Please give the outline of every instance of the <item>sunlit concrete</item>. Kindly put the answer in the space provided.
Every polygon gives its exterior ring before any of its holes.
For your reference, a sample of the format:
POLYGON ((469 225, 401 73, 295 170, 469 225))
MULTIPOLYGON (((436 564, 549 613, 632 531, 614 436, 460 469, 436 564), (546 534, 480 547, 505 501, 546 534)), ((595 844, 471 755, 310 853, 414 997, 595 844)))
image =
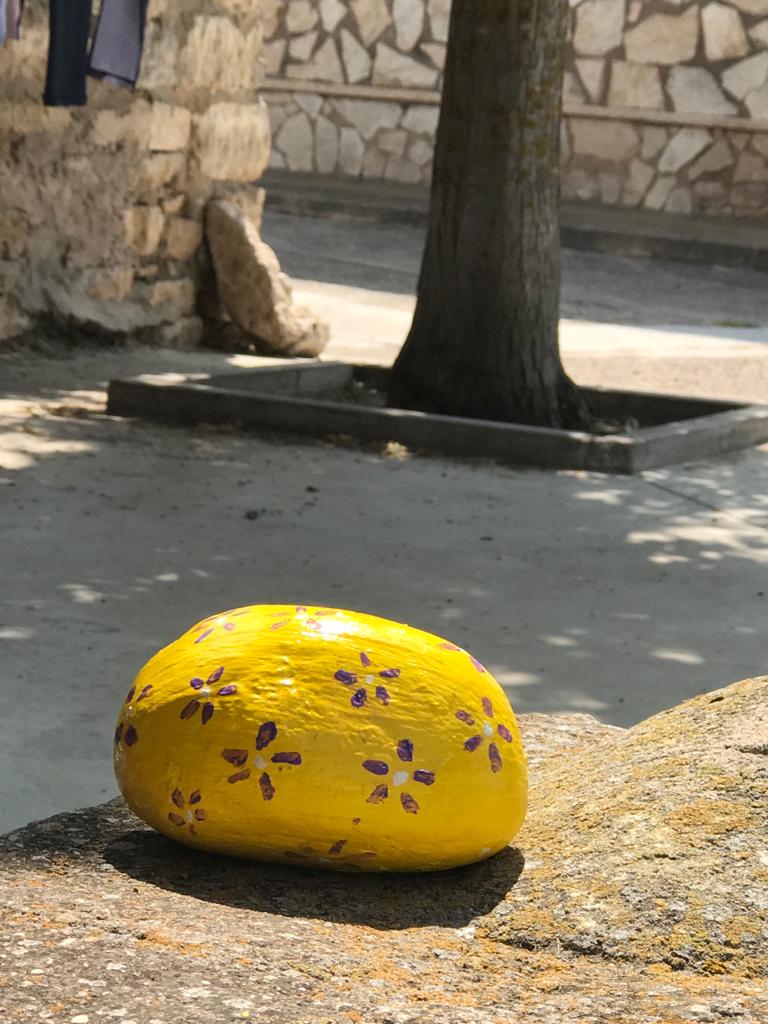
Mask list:
MULTIPOLYGON (((253 357, 151 350, 90 350, 59 356, 0 354, 0 722, 0 831, 60 810, 101 801, 114 793, 110 743, 115 714, 135 672, 154 651, 206 613, 253 601, 327 603, 400 618, 465 644, 495 671, 519 711, 587 711, 611 723, 629 724, 692 695, 765 670, 768 587, 768 451, 760 450, 626 480, 586 474, 519 471, 490 464, 416 458, 396 447, 387 451, 253 437, 207 429, 181 430, 103 417, 103 387, 110 377, 143 372, 202 372, 256 362, 253 357)), ((763 329, 701 324, 698 290, 689 292, 685 276, 677 281, 678 306, 690 315, 672 330, 641 320, 618 328, 569 316, 563 328, 565 360, 581 380, 666 389, 753 397, 768 381, 768 348, 763 329)), ((334 337, 328 355, 379 361, 394 354, 407 324, 412 298, 399 290, 318 281, 322 252, 315 249, 315 272, 297 285, 299 295, 331 318, 334 337)))

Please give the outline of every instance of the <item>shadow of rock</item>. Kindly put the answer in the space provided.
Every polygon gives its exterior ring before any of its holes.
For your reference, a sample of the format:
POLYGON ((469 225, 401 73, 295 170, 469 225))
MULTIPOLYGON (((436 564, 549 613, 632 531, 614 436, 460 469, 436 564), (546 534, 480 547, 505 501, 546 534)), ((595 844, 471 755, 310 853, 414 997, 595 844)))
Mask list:
POLYGON ((148 830, 132 830, 113 838, 104 849, 103 858, 120 872, 145 883, 203 901, 256 912, 397 930, 422 926, 461 927, 492 910, 517 882, 525 866, 522 852, 512 847, 481 863, 450 871, 415 874, 361 874, 247 861, 208 854, 184 847, 148 830))

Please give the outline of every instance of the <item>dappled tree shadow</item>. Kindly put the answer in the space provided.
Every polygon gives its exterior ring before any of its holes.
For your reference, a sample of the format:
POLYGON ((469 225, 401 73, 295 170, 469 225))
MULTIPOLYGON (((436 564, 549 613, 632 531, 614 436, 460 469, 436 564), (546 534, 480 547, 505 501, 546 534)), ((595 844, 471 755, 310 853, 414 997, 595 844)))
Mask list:
POLYGON ((525 866, 522 852, 510 847, 485 862, 447 871, 404 874, 374 874, 332 871, 249 861, 208 854, 179 845, 153 831, 133 830, 110 840, 103 853, 104 859, 116 869, 142 882, 204 901, 257 912, 369 926, 380 929, 402 929, 424 926, 459 928, 492 910, 517 882, 525 866))

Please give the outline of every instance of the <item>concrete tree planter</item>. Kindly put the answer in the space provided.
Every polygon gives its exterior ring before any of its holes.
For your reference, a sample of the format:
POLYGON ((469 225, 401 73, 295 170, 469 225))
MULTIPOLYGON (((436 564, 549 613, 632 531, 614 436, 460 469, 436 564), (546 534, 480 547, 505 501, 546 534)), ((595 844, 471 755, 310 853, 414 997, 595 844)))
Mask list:
POLYGON ((389 372, 387 367, 309 361, 275 365, 223 375, 195 375, 171 379, 148 375, 109 383, 107 413, 184 424, 236 424, 248 429, 300 433, 314 436, 347 435, 363 441, 397 442, 415 450, 462 457, 488 457, 511 464, 556 469, 579 469, 627 475, 670 464, 702 459, 768 441, 768 407, 666 395, 592 389, 584 389, 597 412, 606 419, 636 420, 640 427, 631 434, 598 435, 386 408, 383 403, 389 372))

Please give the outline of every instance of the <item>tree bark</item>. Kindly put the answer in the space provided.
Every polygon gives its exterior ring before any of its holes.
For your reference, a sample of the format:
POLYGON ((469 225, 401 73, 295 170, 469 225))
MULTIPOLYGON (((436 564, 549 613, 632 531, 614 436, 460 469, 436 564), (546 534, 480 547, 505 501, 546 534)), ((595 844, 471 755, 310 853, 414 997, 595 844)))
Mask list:
POLYGON ((427 238, 418 288, 417 304, 411 330, 392 371, 389 404, 448 414, 566 428, 588 428, 592 415, 578 390, 562 369, 558 344, 560 273, 559 236, 559 137, 567 0, 453 0, 441 112, 437 133, 427 238))

